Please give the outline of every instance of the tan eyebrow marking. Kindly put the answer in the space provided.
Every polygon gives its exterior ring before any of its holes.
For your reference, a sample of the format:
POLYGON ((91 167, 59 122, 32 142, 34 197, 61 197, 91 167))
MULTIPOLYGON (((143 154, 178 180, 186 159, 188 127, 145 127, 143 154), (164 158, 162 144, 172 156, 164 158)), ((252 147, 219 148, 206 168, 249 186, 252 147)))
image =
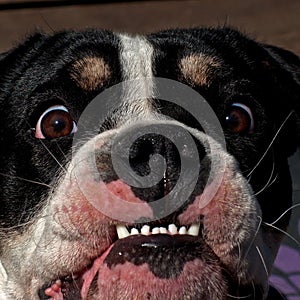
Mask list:
POLYGON ((103 58, 99 57, 85 57, 75 62, 72 66, 70 73, 70 75, 79 87, 86 91, 92 91, 98 88, 103 86, 109 79, 111 75, 110 69, 108 65, 103 58))
POLYGON ((206 85, 210 85, 212 81, 215 76, 215 70, 220 68, 221 66, 220 62, 214 57, 205 54, 199 53, 201 54, 193 54, 189 56, 182 58, 179 64, 179 67, 183 75, 187 82, 193 86, 197 85, 201 86, 206 85))

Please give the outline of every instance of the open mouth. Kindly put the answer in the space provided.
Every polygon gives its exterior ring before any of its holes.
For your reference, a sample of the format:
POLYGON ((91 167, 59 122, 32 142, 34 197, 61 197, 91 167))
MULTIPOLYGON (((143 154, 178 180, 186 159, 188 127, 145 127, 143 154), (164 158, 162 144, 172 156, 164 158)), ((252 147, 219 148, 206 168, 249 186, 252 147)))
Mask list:
POLYGON ((101 272, 106 268, 111 270, 117 266, 121 267, 126 271, 128 267, 126 264, 135 265, 137 268, 143 265, 147 265, 151 273, 158 279, 170 279, 178 277, 182 271, 186 262, 192 261, 200 256, 198 254, 203 252, 203 245, 202 234, 203 228, 202 223, 196 224, 197 223, 186 226, 177 226, 174 224, 169 224, 165 226, 157 226, 151 227, 147 224, 134 226, 116 225, 116 239, 107 249, 88 266, 83 270, 60 278, 55 280, 40 291, 40 298, 44 299, 45 295, 51 299, 55 300, 80 299, 87 299, 89 294, 96 284, 97 278, 101 277, 101 272))

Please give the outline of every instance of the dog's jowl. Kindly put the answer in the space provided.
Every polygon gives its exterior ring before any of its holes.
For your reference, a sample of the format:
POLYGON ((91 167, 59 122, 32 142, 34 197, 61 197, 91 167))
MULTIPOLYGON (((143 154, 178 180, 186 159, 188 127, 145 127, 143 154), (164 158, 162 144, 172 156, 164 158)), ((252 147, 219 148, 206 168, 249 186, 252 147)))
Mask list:
POLYGON ((287 159, 298 147, 299 77, 300 60, 294 54, 276 47, 258 43, 229 28, 164 31, 147 36, 131 36, 104 31, 62 32, 53 35, 35 34, 17 47, 0 56, 0 141, 1 145, 0 176, 0 298, 7 300, 52 299, 56 300, 87 299, 120 300, 143 299, 274 299, 276 293, 267 283, 284 232, 289 222, 289 214, 285 213, 291 206, 291 182, 287 159), (177 88, 191 93, 177 93, 177 88), (199 95, 199 102, 195 102, 194 94, 199 95), (165 99, 164 88, 171 99, 165 99), (269 225, 277 220, 276 227, 269 225))

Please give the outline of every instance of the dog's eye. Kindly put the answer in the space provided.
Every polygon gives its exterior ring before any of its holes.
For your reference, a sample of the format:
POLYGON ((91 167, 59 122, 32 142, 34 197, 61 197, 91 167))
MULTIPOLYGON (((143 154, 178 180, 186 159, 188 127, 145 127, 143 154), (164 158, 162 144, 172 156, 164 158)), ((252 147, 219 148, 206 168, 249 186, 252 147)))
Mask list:
POLYGON ((253 131, 254 127, 254 121, 252 113, 250 108, 247 106, 241 103, 233 103, 227 113, 226 118, 226 126, 231 132, 238 133, 250 133, 253 131))
POLYGON ((71 117, 67 108, 61 105, 57 105, 49 108, 41 115, 37 123, 35 133, 35 137, 41 139, 53 139, 69 135, 76 132, 77 128, 76 124, 71 117))

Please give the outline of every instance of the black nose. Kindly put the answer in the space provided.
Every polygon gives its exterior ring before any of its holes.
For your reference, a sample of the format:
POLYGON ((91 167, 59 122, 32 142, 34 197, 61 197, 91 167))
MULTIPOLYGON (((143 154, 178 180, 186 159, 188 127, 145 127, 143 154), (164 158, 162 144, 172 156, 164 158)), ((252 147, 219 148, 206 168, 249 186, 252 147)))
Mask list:
POLYGON ((118 148, 122 153, 122 145, 126 148, 130 143, 129 154, 129 168, 126 174, 131 179, 136 177, 135 184, 131 186, 136 196, 145 201, 150 202, 156 201, 169 194, 174 188, 180 179, 185 182, 180 183, 183 189, 185 184, 189 185, 192 176, 199 176, 200 164, 205 155, 205 150, 202 144, 185 128, 175 124, 154 124, 149 125, 143 125, 134 128, 118 140, 118 148), (127 140, 134 140, 132 143, 127 140), (137 136, 138 138, 131 138, 137 136))
POLYGON ((154 176, 149 178, 155 178, 155 174, 161 179, 157 182, 149 183, 150 187, 133 187, 132 189, 137 196, 143 200, 150 202, 160 199, 168 194, 174 187, 179 177, 181 169, 180 159, 180 155, 179 151, 171 140, 164 136, 157 134, 147 134, 137 140, 132 146, 130 150, 129 162, 133 172, 141 176, 145 177, 153 174, 154 176))

